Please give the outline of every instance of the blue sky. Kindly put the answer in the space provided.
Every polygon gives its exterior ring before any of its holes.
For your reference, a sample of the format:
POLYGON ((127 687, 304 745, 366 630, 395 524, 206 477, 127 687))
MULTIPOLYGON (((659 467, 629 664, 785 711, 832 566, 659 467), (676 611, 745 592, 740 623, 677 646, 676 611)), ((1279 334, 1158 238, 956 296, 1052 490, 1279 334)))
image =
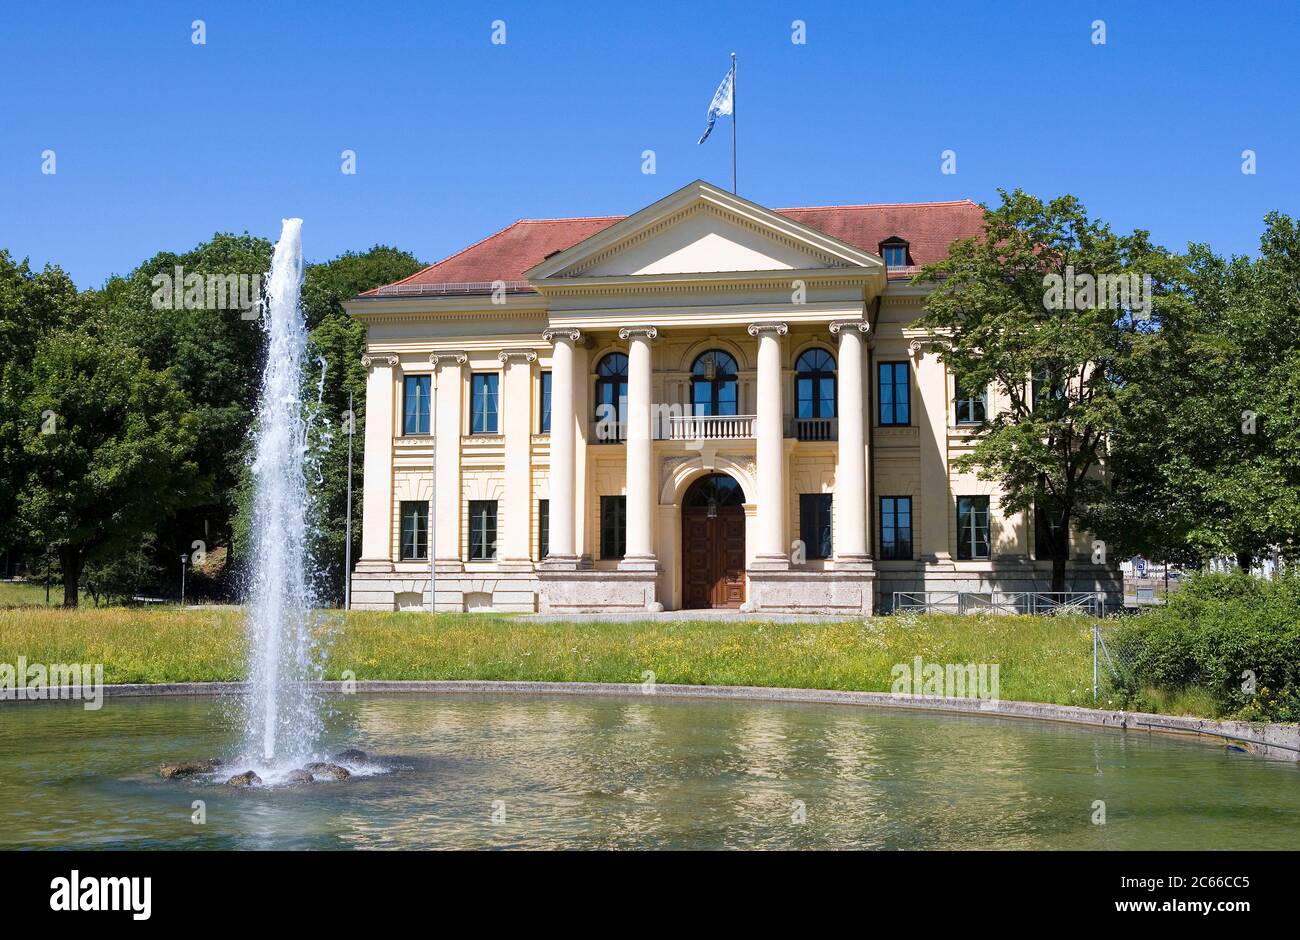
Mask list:
POLYGON ((185 250, 221 230, 276 236, 282 216, 302 216, 306 254, 315 261, 385 242, 434 261, 520 218, 628 213, 698 177, 729 186, 729 119, 704 146, 696 146, 712 92, 738 53, 739 194, 769 206, 956 199, 995 201, 998 186, 1047 196, 1071 191, 1116 228, 1146 227, 1167 247, 1205 240, 1222 252, 1252 252, 1270 208, 1300 215, 1300 3, 1061 2, 821 4, 804 1, 621 4, 328 2, 10 3, 0 27, 0 72, 6 100, 0 123, 0 246, 37 264, 58 263, 84 288, 129 269, 159 250, 185 250), (356 175, 340 173, 342 150, 356 151, 356 175), (941 174, 941 152, 956 151, 957 174, 941 174), (206 21, 206 46, 190 42, 195 17, 206 21), (1240 172, 1245 149, 1257 152, 1257 174, 1240 172), (791 22, 806 22, 806 45, 791 43, 791 22), (1091 23, 1105 20, 1106 45, 1093 45, 1091 23), (44 150, 55 151, 57 174, 41 174, 44 150), (490 42, 495 19, 506 21, 506 44, 490 42), (656 153, 656 174, 640 172, 646 148, 656 153))

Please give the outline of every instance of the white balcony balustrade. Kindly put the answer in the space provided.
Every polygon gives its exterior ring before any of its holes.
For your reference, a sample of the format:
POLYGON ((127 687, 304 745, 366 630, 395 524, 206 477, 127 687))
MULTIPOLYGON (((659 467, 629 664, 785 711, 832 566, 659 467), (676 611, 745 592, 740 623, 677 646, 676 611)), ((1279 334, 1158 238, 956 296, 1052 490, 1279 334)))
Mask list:
POLYGON ((668 417, 666 424, 660 426, 661 436, 666 428, 667 440, 729 440, 754 438, 756 415, 736 415, 720 416, 692 415, 668 417))

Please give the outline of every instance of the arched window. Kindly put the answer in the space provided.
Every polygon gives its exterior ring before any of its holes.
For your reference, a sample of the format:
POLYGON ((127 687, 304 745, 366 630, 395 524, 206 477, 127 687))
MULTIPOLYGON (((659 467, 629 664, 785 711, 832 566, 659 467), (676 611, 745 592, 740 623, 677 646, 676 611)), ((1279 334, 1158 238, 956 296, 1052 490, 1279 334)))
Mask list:
POLYGON ((711 474, 695 481, 687 491, 682 504, 686 508, 707 508, 714 516, 718 507, 740 506, 744 504, 744 493, 738 482, 734 478, 724 474, 711 474))
POLYGON ((735 359, 723 350, 708 350, 695 359, 692 369, 692 396, 693 414, 699 416, 717 416, 736 415, 738 402, 737 391, 737 365, 735 359))
POLYGON ((597 423, 596 440, 606 442, 623 440, 626 421, 628 386, 628 357, 625 353, 615 352, 606 355, 598 362, 594 411, 594 418, 597 423), (610 433, 601 434, 602 428, 610 433))
POLYGON ((800 355, 796 363, 796 417, 801 418, 832 418, 836 416, 836 369, 834 357, 824 349, 812 348, 800 355))

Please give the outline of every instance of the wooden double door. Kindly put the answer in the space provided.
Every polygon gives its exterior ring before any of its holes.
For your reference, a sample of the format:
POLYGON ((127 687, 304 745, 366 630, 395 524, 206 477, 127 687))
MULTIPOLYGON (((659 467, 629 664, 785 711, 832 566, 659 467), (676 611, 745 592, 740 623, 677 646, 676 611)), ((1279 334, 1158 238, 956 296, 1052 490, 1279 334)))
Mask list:
POLYGON ((683 607, 691 609, 710 608, 737 608, 745 601, 745 514, 741 505, 715 505, 712 509, 702 506, 682 508, 683 607))

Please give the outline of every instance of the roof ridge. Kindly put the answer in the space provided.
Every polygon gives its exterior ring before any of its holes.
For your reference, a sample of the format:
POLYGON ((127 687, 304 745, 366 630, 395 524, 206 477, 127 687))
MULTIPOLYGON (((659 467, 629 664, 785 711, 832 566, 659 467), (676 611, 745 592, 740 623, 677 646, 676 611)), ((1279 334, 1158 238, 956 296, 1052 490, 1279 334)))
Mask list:
POLYGON ((513 224, 528 223, 549 223, 572 222, 598 221, 619 220, 629 217, 625 215, 608 215, 606 216, 568 217, 542 218, 535 218, 521 219, 513 224))
POLYGON ((960 205, 969 205, 978 207, 978 203, 968 198, 954 200, 939 200, 933 201, 854 204, 844 204, 813 206, 798 206, 778 208, 771 210, 776 212, 817 210, 886 208, 905 207, 926 207, 960 205))

